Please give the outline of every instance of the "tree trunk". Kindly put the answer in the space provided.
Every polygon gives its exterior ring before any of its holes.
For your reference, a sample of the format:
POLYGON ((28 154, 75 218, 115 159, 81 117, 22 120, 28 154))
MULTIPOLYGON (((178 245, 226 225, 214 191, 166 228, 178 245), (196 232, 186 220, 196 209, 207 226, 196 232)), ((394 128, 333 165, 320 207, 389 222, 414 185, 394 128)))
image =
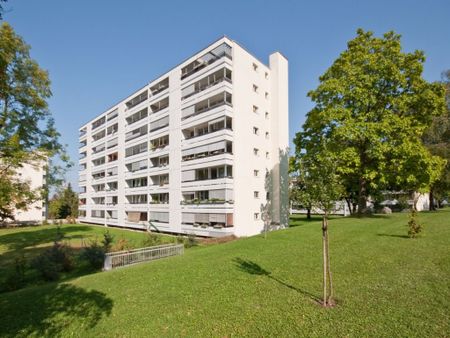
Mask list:
POLYGON ((345 200, 349 209, 349 213, 352 214, 353 214, 354 210, 352 210, 352 204, 350 198, 345 198, 345 200))
POLYGON ((311 218, 311 208, 307 208, 307 220, 310 220, 311 218))
POLYGON ((322 230, 323 250, 323 304, 322 304, 325 308, 327 305, 327 298, 328 300, 327 291, 328 287, 327 282, 327 273, 328 269, 327 264, 327 250, 326 241, 327 225, 325 221, 325 216, 324 214, 322 221, 322 230))
POLYGON ((429 211, 435 211, 436 209, 434 204, 434 200, 433 191, 434 190, 430 189, 429 196, 429 211))
POLYGON ((365 211, 367 207, 367 183, 365 179, 364 178, 360 178, 359 182, 358 201, 358 215, 361 216, 365 211))
POLYGON ((327 303, 328 307, 333 305, 333 286, 332 281, 331 264, 329 250, 329 243, 328 224, 328 220, 327 218, 325 219, 326 225, 326 243, 327 263, 328 284, 328 289, 329 291, 327 303))

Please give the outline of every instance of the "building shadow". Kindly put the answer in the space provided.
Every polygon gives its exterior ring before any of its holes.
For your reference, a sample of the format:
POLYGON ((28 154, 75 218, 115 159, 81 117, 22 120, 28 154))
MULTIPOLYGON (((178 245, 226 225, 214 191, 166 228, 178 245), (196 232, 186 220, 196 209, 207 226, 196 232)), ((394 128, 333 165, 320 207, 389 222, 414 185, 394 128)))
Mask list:
POLYGON ((95 290, 87 290, 68 284, 57 284, 53 283, 39 288, 30 288, 6 294, 0 295, 0 324, 2 337, 31 336, 47 337, 62 336, 65 328, 75 322, 77 327, 93 328, 104 316, 109 316, 113 306, 113 301, 103 293, 95 290))
POLYGON ((321 300, 319 297, 307 291, 291 285, 272 275, 270 271, 266 270, 255 262, 237 257, 233 259, 233 261, 237 269, 243 272, 253 275, 261 276, 265 276, 270 279, 284 286, 301 294, 309 299, 315 303, 319 303, 320 305, 321 300))

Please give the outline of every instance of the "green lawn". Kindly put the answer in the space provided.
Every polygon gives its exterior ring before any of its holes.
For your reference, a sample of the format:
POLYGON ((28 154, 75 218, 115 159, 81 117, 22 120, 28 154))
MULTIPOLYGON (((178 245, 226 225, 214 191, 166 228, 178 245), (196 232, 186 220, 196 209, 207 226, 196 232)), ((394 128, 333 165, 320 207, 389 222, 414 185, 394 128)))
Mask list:
MULTIPOLYGON (((51 246, 56 237, 57 229, 56 225, 49 225, 45 226, 24 227, 18 228, 0 229, 0 287, 4 280, 14 265, 16 258, 23 257, 28 261, 51 246)), ((63 242, 76 249, 88 245, 94 240, 101 241, 106 228, 99 226, 75 224, 61 225, 61 230, 64 235, 63 242)), ((114 242, 124 239, 127 240, 130 247, 141 247, 142 243, 146 236, 144 232, 131 231, 114 228, 108 228, 108 230, 114 237, 114 242)), ((38 280, 37 274, 33 274, 33 271, 27 271, 27 278, 31 284, 38 280)), ((86 272, 77 270, 67 274, 68 278, 85 273, 86 272)), ((163 241, 172 241, 172 238, 167 236, 161 236, 163 241)))
POLYGON ((0 336, 67 336, 90 337, 199 336, 215 337, 246 336, 269 337, 325 336, 422 337, 426 336, 447 337, 450 331, 450 208, 436 213, 421 213, 418 218, 425 224, 425 233, 418 239, 405 238, 407 214, 398 214, 360 219, 336 218, 330 222, 330 247, 337 305, 334 309, 321 308, 316 301, 321 291, 321 234, 318 220, 309 222, 296 218, 291 229, 270 233, 267 239, 257 236, 228 243, 189 250, 184 255, 125 268, 81 277, 66 283, 55 283, 38 286, 0 295, 0 336))

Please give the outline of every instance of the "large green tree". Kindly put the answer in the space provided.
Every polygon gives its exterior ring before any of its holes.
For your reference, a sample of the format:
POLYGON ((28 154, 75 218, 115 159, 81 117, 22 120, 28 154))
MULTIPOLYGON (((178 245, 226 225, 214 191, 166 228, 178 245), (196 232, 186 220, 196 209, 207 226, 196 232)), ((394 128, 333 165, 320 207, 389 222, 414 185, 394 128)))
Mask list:
POLYGON ((431 153, 440 157, 446 160, 446 165, 440 176, 430 187, 430 210, 435 210, 434 199, 440 204, 444 198, 447 198, 450 194, 450 70, 446 70, 443 74, 442 78, 446 93, 446 101, 447 109, 446 113, 440 116, 435 116, 430 127, 425 132, 422 138, 424 143, 431 153))
POLYGON ((423 79, 422 74, 425 57, 423 52, 417 51, 406 53, 402 51, 399 35, 389 32, 379 39, 371 33, 359 29, 355 38, 349 42, 347 48, 321 77, 319 86, 307 94, 316 105, 308 114, 302 132, 297 133, 295 140, 296 147, 310 154, 323 154, 323 140, 327 140, 327 151, 337 164, 337 171, 346 187, 346 198, 358 205, 358 212, 362 213, 366 209, 367 197, 385 189, 420 189, 433 183, 443 165, 443 161, 438 157, 434 156, 422 145, 421 136, 426 128, 431 124, 433 117, 442 115, 445 110, 444 89, 441 83, 429 83, 423 79))
MULTIPOLYGON (((51 95, 49 75, 29 55, 30 48, 8 23, 4 22, 0 25, 0 179, 2 186, 0 193, 0 221, 14 218, 13 209, 26 209, 30 202, 42 196, 40 191, 31 191, 27 182, 22 182, 15 171, 25 163, 40 165, 48 163, 50 159, 57 157, 64 162, 68 160, 63 147, 59 141, 59 135, 54 126, 54 121, 48 109, 47 101, 51 95)), ((55 181, 52 175, 61 171, 55 165, 48 169, 49 181, 55 181)))
POLYGON ((53 197, 49 202, 49 217, 55 219, 65 219, 68 217, 76 218, 78 215, 78 196, 73 190, 69 182, 67 187, 56 193, 53 197))

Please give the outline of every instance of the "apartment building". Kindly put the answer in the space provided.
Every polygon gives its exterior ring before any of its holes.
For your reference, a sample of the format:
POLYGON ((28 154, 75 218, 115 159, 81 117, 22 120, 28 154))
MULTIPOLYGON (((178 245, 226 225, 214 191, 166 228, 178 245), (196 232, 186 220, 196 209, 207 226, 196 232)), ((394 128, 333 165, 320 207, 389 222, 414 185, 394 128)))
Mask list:
MULTIPOLYGON (((42 160, 37 160, 27 163, 23 163, 21 167, 16 170, 16 177, 22 182, 28 182, 29 186, 31 190, 39 190, 44 187, 46 178, 45 177, 46 173, 45 168, 46 162, 42 160)), ((46 213, 45 202, 43 199, 39 199, 27 206, 27 208, 23 210, 14 210, 14 219, 13 223, 22 224, 35 224, 40 223, 45 220, 46 213)))
POLYGON ((80 154, 79 166, 80 206, 79 220, 83 222, 142 229, 150 226, 164 232, 216 237, 229 235, 246 236, 261 233, 267 225, 286 226, 288 218, 287 152, 288 142, 288 60, 278 52, 270 54, 268 66, 261 62, 233 40, 223 37, 79 128, 80 154))

